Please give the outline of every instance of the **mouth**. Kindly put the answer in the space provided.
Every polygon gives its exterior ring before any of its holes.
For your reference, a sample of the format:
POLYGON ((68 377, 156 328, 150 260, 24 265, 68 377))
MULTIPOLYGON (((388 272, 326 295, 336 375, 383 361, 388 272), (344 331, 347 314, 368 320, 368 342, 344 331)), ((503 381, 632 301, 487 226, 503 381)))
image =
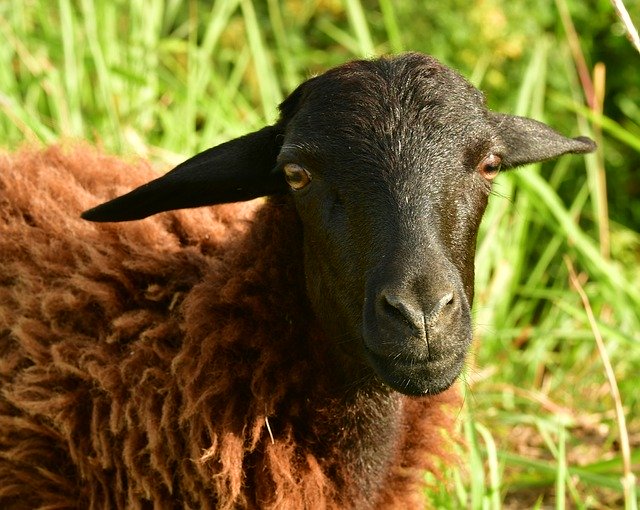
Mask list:
POLYGON ((411 396, 435 395, 448 389, 458 377, 464 364, 465 356, 464 352, 454 354, 433 360, 426 360, 413 357, 407 357, 391 358, 387 356, 380 356, 368 348, 365 348, 367 357, 374 370, 380 379, 391 388, 400 393, 411 396))

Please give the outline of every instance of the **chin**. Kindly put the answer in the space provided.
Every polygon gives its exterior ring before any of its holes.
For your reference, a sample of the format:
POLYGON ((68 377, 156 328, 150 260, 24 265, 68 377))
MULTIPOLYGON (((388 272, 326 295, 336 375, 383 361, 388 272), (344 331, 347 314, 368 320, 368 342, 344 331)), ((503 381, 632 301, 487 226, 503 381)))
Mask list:
POLYGON ((393 359, 381 357, 370 351, 367 351, 367 357, 376 374, 384 383, 397 392, 410 396, 436 395, 445 391, 452 385, 460 374, 466 357, 464 353, 455 354, 445 358, 429 361, 408 358, 404 359, 393 359))

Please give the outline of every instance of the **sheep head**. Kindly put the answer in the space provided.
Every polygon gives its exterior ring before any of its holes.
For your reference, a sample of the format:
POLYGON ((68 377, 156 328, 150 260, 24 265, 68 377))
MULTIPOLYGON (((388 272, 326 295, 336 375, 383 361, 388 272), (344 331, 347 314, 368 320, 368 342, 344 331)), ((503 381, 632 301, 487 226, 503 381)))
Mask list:
POLYGON ((307 291, 315 314, 344 357, 366 364, 387 386, 409 395, 435 394, 448 388, 460 373, 472 336, 470 309, 473 297, 474 257, 477 233, 494 177, 501 170, 570 153, 592 152, 596 145, 586 137, 568 139, 535 120, 491 112, 486 108, 483 95, 459 75, 429 56, 409 54, 394 58, 352 62, 333 69, 300 85, 281 105, 281 117, 276 124, 202 152, 160 178, 82 214, 91 221, 124 221, 142 218, 161 211, 251 199, 259 196, 290 193, 302 222, 307 291))

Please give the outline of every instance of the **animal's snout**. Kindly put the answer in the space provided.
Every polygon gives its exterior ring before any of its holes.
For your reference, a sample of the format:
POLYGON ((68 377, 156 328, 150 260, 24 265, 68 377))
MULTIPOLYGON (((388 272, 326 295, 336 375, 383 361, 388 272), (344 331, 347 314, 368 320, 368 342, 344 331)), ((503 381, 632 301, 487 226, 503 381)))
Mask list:
POLYGON ((377 325, 380 341, 370 346, 379 356, 397 357, 401 351, 419 360, 432 360, 446 355, 447 331, 460 316, 459 309, 460 298, 452 286, 435 290, 424 289, 422 294, 401 289, 383 288, 379 290, 375 299, 374 321, 377 325))
POLYGON ((386 314, 391 318, 397 318, 405 321, 413 327, 415 331, 422 330, 431 325, 435 324, 442 315, 451 311, 454 304, 454 290, 443 291, 441 297, 435 300, 435 303, 424 310, 412 304, 410 299, 403 298, 401 293, 384 290, 380 294, 380 307, 377 313, 386 314))
POLYGON ((363 311, 363 338, 366 357, 378 376, 391 387, 406 394, 418 395, 443 391, 455 380, 461 370, 471 338, 471 321, 468 301, 460 278, 444 263, 418 275, 410 275, 387 267, 376 272, 367 283, 365 305, 363 311))

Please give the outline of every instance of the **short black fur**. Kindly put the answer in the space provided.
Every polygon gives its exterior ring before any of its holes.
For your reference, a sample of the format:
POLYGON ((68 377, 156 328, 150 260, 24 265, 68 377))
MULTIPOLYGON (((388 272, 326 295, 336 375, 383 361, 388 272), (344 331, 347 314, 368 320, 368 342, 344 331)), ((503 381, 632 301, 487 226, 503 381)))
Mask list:
POLYGON ((351 62, 304 82, 282 104, 278 123, 206 151, 190 159, 165 176, 112 201, 85 212, 83 218, 95 221, 120 221, 136 219, 167 210, 243 200, 288 192, 281 170, 291 163, 304 167, 312 179, 307 187, 290 193, 303 227, 302 239, 306 287, 313 310, 335 345, 335 363, 349 385, 349 374, 366 372, 398 392, 412 395, 435 394, 448 388, 460 373, 472 335, 470 310, 473 297, 473 263, 477 233, 492 184, 476 169, 485 156, 501 158, 504 169, 569 153, 593 152, 595 144, 587 138, 568 139, 538 121, 487 111, 483 95, 455 72, 428 56, 410 53, 399 57, 351 62))

